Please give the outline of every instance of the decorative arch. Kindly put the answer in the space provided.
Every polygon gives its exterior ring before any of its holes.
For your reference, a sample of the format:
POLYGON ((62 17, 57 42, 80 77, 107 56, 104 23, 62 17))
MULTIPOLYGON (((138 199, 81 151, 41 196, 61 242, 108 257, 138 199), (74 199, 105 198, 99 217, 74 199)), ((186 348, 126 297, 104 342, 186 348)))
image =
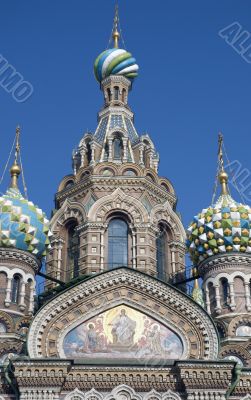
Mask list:
POLYGON ((175 192, 173 187, 171 183, 168 179, 164 178, 159 178, 159 182, 158 180, 159 185, 163 187, 164 189, 165 190, 170 193, 174 195, 175 195, 175 192))
POLYGON ((55 213, 50 222, 50 228, 54 235, 60 232, 60 230, 70 219, 74 219, 77 221, 78 225, 82 224, 86 219, 86 213, 84 208, 81 204, 77 202, 73 202, 68 199, 66 199, 64 203, 60 209, 55 213))
POLYGON ((135 392, 134 389, 126 385, 121 385, 119 386, 113 390, 111 394, 106 396, 105 399, 106 400, 117 400, 121 398, 121 399, 126 400, 142 400, 142 397, 135 392))
POLYGON ((118 187, 113 193, 103 197, 95 202, 89 211, 88 218, 90 221, 101 222, 105 223, 109 214, 112 212, 125 212, 131 219, 132 223, 149 222, 149 216, 147 210, 139 200, 131 196, 127 195, 118 187))
POLYGON ((136 174, 136 176, 143 176, 143 171, 141 167, 135 163, 126 163, 126 167, 125 165, 121 165, 119 169, 119 175, 123 176, 125 172, 125 171, 130 170, 134 170, 136 174))
POLYGON ((72 181, 74 185, 75 181, 75 176, 73 175, 67 175, 67 177, 66 175, 60 183, 58 187, 58 192, 59 192, 66 188, 67 183, 71 181, 72 181))
POLYGON ((236 317, 230 322, 230 323, 228 327, 228 336, 235 336, 236 332, 236 329, 240 326, 244 325, 248 325, 251 326, 251 315, 241 315, 236 317))
POLYGON ((164 204, 155 206, 151 211, 150 218, 151 223, 156 226, 162 221, 166 221, 164 222, 169 226, 175 240, 185 243, 186 238, 186 234, 182 223, 180 219, 176 213, 173 210, 170 205, 168 201, 167 200, 164 204))
POLYGON ((84 394, 79 390, 76 388, 75 390, 70 393, 66 395, 67 396, 63 399, 66 400, 75 400, 77 398, 79 400, 85 400, 86 398, 84 394))
POLYGON ((152 391, 148 393, 144 396, 143 400, 162 400, 162 395, 158 393, 153 389, 154 390, 150 390, 152 391))
POLYGON ((3 311, 0 311, 0 321, 3 321, 6 326, 7 332, 10 332, 14 330, 14 324, 13 320, 8 314, 3 311))
POLYGON ((180 396, 179 395, 175 393, 170 390, 168 390, 167 393, 166 393, 163 395, 162 400, 181 400, 180 396))
POLYGON ((183 342, 183 352, 182 359, 216 359, 218 354, 218 338, 215 326, 206 312, 190 298, 178 291, 170 285, 161 282, 136 270, 125 268, 119 268, 96 275, 73 286, 55 297, 38 312, 33 320, 29 331, 28 350, 31 358, 63 357, 62 346, 66 334, 79 325, 84 321, 89 321, 92 317, 97 317, 105 311, 118 307, 123 308, 124 305, 154 319, 157 323, 167 327, 179 336, 183 342), (95 303, 95 307, 88 306, 95 303), (158 314, 154 311, 158 309, 158 314))

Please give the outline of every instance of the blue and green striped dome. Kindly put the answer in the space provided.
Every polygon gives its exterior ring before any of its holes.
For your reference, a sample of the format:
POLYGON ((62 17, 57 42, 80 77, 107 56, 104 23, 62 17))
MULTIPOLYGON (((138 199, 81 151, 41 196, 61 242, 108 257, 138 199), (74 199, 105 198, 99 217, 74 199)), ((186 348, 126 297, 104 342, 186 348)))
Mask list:
POLYGON ((46 250, 50 243, 49 238, 51 234, 49 230, 49 222, 42 210, 40 209, 31 202, 24 198, 22 196, 18 189, 9 189, 0 199, 0 247, 13 248, 29 252, 39 258, 43 257, 46 253, 46 250))
POLYGON ((94 64, 94 72, 96 79, 100 82, 107 77, 111 75, 120 75, 132 80, 133 79, 138 76, 138 71, 139 67, 136 63, 136 59, 132 57, 132 54, 123 49, 115 48, 114 48, 103 51, 97 58, 94 64))

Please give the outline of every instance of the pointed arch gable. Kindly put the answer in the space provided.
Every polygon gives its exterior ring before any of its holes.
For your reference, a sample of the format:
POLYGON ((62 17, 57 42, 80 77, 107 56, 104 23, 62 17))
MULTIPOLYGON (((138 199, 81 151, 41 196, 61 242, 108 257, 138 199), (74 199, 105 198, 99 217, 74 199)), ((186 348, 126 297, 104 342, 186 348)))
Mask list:
POLYGON ((72 218, 76 220, 78 223, 78 225, 82 224, 86 219, 86 212, 84 208, 81 203, 71 201, 67 198, 60 209, 55 213, 50 222, 50 228, 54 235, 60 231, 61 227, 65 225, 66 222, 72 218))
POLYGON ((150 219, 151 223, 152 223, 156 226, 162 220, 166 222, 170 228, 171 232, 173 233, 174 239, 174 240, 178 240, 184 243, 186 239, 186 235, 184 227, 180 219, 176 213, 173 210, 170 205, 168 201, 165 202, 165 203, 161 205, 157 205, 151 210, 150 219))
POLYGON ((120 399, 131 400, 142 400, 142 397, 134 391, 134 389, 126 385, 120 385, 113 390, 111 394, 106 396, 104 400, 116 400, 122 398, 120 399))
POLYGON ((216 329, 211 319, 205 311, 191 299, 173 287, 135 270, 127 268, 120 268, 99 274, 66 290, 58 295, 48 303, 38 312, 33 321, 29 332, 28 349, 31 358, 50 357, 61 358, 62 341, 68 330, 79 325, 83 320, 87 321, 111 308, 124 305, 133 308, 139 312, 149 316, 159 323, 177 333, 183 342, 184 350, 182 358, 215 359, 218 353, 218 338, 216 329))
POLYGON ((119 212, 123 211, 130 216, 132 222, 136 223, 145 222, 149 222, 149 216, 147 210, 139 200, 129 195, 124 193, 119 187, 113 193, 103 197, 95 202, 88 212, 88 218, 90 221, 105 222, 108 215, 112 212, 119 212))

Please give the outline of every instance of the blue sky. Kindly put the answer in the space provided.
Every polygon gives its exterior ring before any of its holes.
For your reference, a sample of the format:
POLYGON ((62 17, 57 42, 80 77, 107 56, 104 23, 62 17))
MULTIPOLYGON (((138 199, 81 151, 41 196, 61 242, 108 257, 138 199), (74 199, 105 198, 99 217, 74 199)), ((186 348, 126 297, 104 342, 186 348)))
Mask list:
MULTIPOLYGON (((188 224, 193 215, 211 202, 216 170, 217 136, 219 130, 223 131, 225 143, 230 160, 239 160, 244 169, 250 170, 250 121, 251 65, 218 35, 219 30, 236 21, 247 31, 251 32, 250 12, 251 2, 241 0, 179 1, 157 0, 153 2, 140 0, 120 0, 120 18, 127 49, 133 53, 140 66, 140 72, 130 96, 129 102, 135 114, 135 124, 139 133, 148 132, 160 153, 160 174, 170 179, 173 183, 179 199, 178 208, 182 215, 184 224, 188 224)), ((71 153, 86 129, 95 131, 97 111, 101 108, 103 99, 93 75, 93 62, 97 55, 106 48, 111 30, 114 11, 114 1, 108 0, 85 1, 48 0, 23 2, 10 0, 2 3, 0 18, 0 30, 1 40, 0 53, 34 88, 33 94, 25 103, 18 103, 0 86, 1 117, 0 122, 0 167, 2 171, 9 152, 17 123, 22 127, 22 156, 29 197, 50 215, 58 184, 65 175, 71 173, 71 153)), ((1 185, 1 191, 5 191, 9 177, 1 185)))

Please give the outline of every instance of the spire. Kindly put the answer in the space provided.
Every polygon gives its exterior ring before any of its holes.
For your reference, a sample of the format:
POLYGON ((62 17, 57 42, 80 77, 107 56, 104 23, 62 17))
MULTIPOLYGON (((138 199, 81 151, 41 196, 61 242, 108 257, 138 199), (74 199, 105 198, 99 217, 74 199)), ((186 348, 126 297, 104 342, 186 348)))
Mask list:
POLYGON ((227 195, 229 194, 228 187, 228 175, 225 171, 224 167, 223 152, 223 136, 221 132, 220 132, 218 136, 218 138, 219 148, 218 153, 219 171, 218 178, 221 185, 221 194, 223 195, 227 195))
POLYGON ((19 141, 20 133, 20 128, 21 127, 17 126, 16 131, 16 143, 15 154, 14 163, 11 168, 10 171, 11 177, 11 181, 10 188, 14 189, 18 189, 18 178, 21 172, 21 170, 18 164, 18 159, 20 151, 20 145, 19 141))
POLYGON ((112 35, 114 42, 114 48, 119 48, 119 44, 120 34, 118 30, 119 22, 119 18, 118 3, 116 3, 115 8, 115 14, 114 18, 113 27, 112 35))
POLYGON ((197 268, 193 268, 192 273, 193 277, 195 278, 194 281, 194 286, 192 292, 192 296, 193 300, 199 304, 203 307, 204 307, 203 293, 202 290, 199 285, 198 276, 198 272, 197 268))

